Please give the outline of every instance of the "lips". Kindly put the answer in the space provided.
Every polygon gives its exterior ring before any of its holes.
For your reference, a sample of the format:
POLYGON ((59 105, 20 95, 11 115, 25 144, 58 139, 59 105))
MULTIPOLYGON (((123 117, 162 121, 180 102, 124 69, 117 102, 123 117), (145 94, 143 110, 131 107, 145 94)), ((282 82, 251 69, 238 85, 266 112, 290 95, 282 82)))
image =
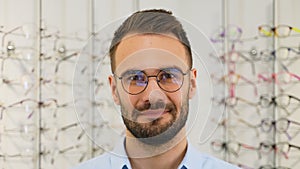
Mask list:
POLYGON ((139 116, 141 116, 145 117, 149 119, 156 119, 163 115, 164 114, 171 112, 169 111, 171 110, 163 109, 157 109, 153 110, 146 110, 139 113, 139 116))

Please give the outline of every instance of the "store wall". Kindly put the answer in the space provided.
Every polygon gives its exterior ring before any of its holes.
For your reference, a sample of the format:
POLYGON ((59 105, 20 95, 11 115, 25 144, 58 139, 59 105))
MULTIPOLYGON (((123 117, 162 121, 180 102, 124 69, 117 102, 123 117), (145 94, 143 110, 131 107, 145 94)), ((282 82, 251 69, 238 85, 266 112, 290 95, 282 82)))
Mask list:
POLYGON ((203 48, 203 53, 194 56, 204 59, 196 59, 194 64, 199 70, 198 93, 195 99, 190 102, 192 106, 196 105, 197 119, 189 135, 189 141, 201 151, 246 168, 258 168, 263 165, 282 166, 293 168, 299 168, 299 106, 299 82, 300 78, 299 61, 300 30, 299 13, 299 0, 216 0, 204 1, 188 0, 184 1, 176 0, 88 0, 0 0, 1 75, 0 90, 0 106, 1 110, 0 129, 0 166, 5 169, 24 168, 69 168, 113 148, 115 142, 125 133, 117 107, 112 102, 106 77, 110 74, 108 61, 104 58, 109 40, 116 22, 138 9, 161 8, 170 10, 184 21, 194 26, 191 30, 200 33, 203 43, 192 42, 195 52, 203 48), (286 37, 279 37, 271 32, 269 37, 259 36, 258 26, 265 24, 275 26, 285 24, 292 27, 291 34, 286 37), (224 63, 224 71, 222 76, 215 76, 208 70, 217 65, 206 65, 211 58, 224 63), (219 112, 213 117, 213 106, 222 108, 226 105, 223 115, 219 112), (212 92, 213 86, 225 85, 224 91, 212 92), (205 143, 200 138, 203 133, 209 135, 215 132, 205 143), (289 51, 278 52, 281 47, 291 47, 289 51), (263 119, 270 119, 269 123, 262 123, 263 119), (111 136, 112 128, 118 136, 111 136), (88 38, 94 33, 94 39, 88 38), (261 54, 267 49, 266 55, 261 54), (203 127, 209 122, 208 128, 203 127), (222 31, 226 36, 221 37, 222 31), (220 41, 213 41, 217 37, 220 41), (281 97, 287 95, 291 98, 281 97))

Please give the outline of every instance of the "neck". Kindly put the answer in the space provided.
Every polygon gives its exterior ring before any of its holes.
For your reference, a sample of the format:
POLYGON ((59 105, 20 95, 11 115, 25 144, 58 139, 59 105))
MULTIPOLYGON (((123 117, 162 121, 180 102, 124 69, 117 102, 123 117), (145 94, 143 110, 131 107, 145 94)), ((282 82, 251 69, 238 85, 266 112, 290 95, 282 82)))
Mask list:
POLYGON ((183 159, 185 155, 187 147, 187 140, 185 134, 185 129, 182 129, 173 139, 164 144, 155 146, 145 144, 141 142, 129 134, 131 133, 127 133, 127 137, 125 147, 126 145, 126 151, 133 169, 150 169, 154 168, 159 169, 173 169, 178 167, 183 159))

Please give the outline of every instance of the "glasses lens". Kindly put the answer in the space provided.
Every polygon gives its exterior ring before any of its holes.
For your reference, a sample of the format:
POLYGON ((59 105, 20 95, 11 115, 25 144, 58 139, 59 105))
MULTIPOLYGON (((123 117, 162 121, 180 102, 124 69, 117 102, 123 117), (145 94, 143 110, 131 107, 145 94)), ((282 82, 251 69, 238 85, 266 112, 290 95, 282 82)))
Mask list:
POLYGON ((127 71, 129 72, 125 72, 122 76, 122 83, 124 90, 131 94, 137 94, 143 91, 147 85, 148 81, 147 77, 145 73, 141 71, 127 71))
POLYGON ((281 152, 279 153, 287 154, 288 153, 290 148, 289 144, 284 142, 285 143, 279 143, 276 145, 277 151, 281 152))
POLYGON ((263 153, 267 153, 271 152, 272 149, 272 145, 269 143, 261 143, 260 147, 260 151, 263 153))
POLYGON ((276 52, 276 57, 281 60, 285 60, 289 58, 290 50, 289 48, 281 47, 283 48, 279 48, 276 52))
POLYGON ((262 61, 267 62, 271 61, 273 58, 272 51, 268 50, 264 50, 260 52, 261 59, 262 61))
POLYGON ((240 28, 236 26, 229 26, 226 32, 229 40, 231 41, 235 41, 240 39, 242 32, 241 28, 240 28))
POLYGON ((290 101, 290 97, 287 95, 280 95, 276 97, 276 101, 277 105, 283 107, 287 107, 289 105, 290 101))
POLYGON ((286 72, 281 72, 283 73, 278 73, 277 76, 277 80, 279 84, 286 84, 290 82, 291 80, 291 74, 290 74, 286 72))
POLYGON ((271 103, 271 99, 267 96, 261 96, 260 99, 260 103, 261 107, 265 108, 269 107, 271 103))
POLYGON ((287 119, 283 118, 279 119, 276 123, 276 128, 278 132, 282 133, 287 131, 289 125, 289 121, 287 119))
POLYGON ((217 42, 222 42, 224 40, 225 36, 225 29, 222 27, 220 28, 216 31, 214 33, 211 37, 212 38, 210 38, 212 42, 216 43, 217 42))
POLYGON ((238 155, 239 149, 240 147, 238 143, 234 142, 228 142, 228 146, 227 144, 228 148, 228 150, 235 155, 238 155))
POLYGON ((226 98, 226 103, 225 101, 226 105, 233 107, 237 104, 238 99, 235 97, 230 97, 226 98))
POLYGON ((224 143, 223 142, 219 140, 216 140, 211 142, 211 149, 212 147, 213 151, 220 152, 222 149, 223 151, 224 145, 224 143))
POLYGON ((161 88, 166 91, 170 92, 174 92, 178 90, 182 86, 183 82, 183 73, 179 69, 173 68, 169 68, 167 69, 161 70, 157 76, 158 83, 161 88))
POLYGON ((270 165, 263 165, 265 166, 260 166, 259 169, 272 169, 274 168, 270 165))
POLYGON ((227 55, 229 56, 228 60, 233 62, 237 62, 239 58, 240 54, 241 53, 235 52, 231 52, 227 55))
POLYGON ((263 119, 261 125, 262 130, 265 132, 269 132, 271 130, 272 124, 272 120, 270 119, 263 119))
POLYGON ((283 25, 279 25, 276 29, 276 33, 278 37, 286 37, 290 35, 291 29, 289 26, 283 25))

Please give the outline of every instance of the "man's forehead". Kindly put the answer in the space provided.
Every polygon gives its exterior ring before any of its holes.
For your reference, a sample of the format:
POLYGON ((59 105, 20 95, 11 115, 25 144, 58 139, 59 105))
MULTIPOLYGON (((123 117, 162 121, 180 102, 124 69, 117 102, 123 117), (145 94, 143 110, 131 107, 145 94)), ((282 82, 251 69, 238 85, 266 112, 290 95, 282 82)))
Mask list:
POLYGON ((185 49, 181 42, 175 38, 168 35, 147 35, 149 34, 143 35, 132 35, 127 37, 123 39, 119 45, 115 55, 116 59, 116 70, 120 69, 136 68, 159 68, 168 66, 172 66, 176 65, 176 66, 184 69, 188 64, 188 57, 185 49))
POLYGON ((162 67, 148 68, 139 68, 131 67, 133 68, 124 69, 123 72, 118 72, 118 74, 119 76, 126 73, 131 74, 131 73, 135 74, 133 73, 138 73, 142 71, 146 73, 147 74, 156 74, 161 71, 167 71, 174 70, 184 72, 186 72, 186 70, 181 70, 183 69, 176 67, 178 66, 173 66, 167 65, 162 67))
POLYGON ((183 57, 175 55, 175 54, 168 52, 170 51, 154 48, 150 48, 148 49, 140 50, 125 58, 119 63, 118 63, 116 68, 116 72, 123 72, 129 70, 135 70, 156 69, 160 69, 164 68, 173 67, 179 68, 179 69, 184 71, 188 69, 188 65, 186 60, 183 59, 183 57))

